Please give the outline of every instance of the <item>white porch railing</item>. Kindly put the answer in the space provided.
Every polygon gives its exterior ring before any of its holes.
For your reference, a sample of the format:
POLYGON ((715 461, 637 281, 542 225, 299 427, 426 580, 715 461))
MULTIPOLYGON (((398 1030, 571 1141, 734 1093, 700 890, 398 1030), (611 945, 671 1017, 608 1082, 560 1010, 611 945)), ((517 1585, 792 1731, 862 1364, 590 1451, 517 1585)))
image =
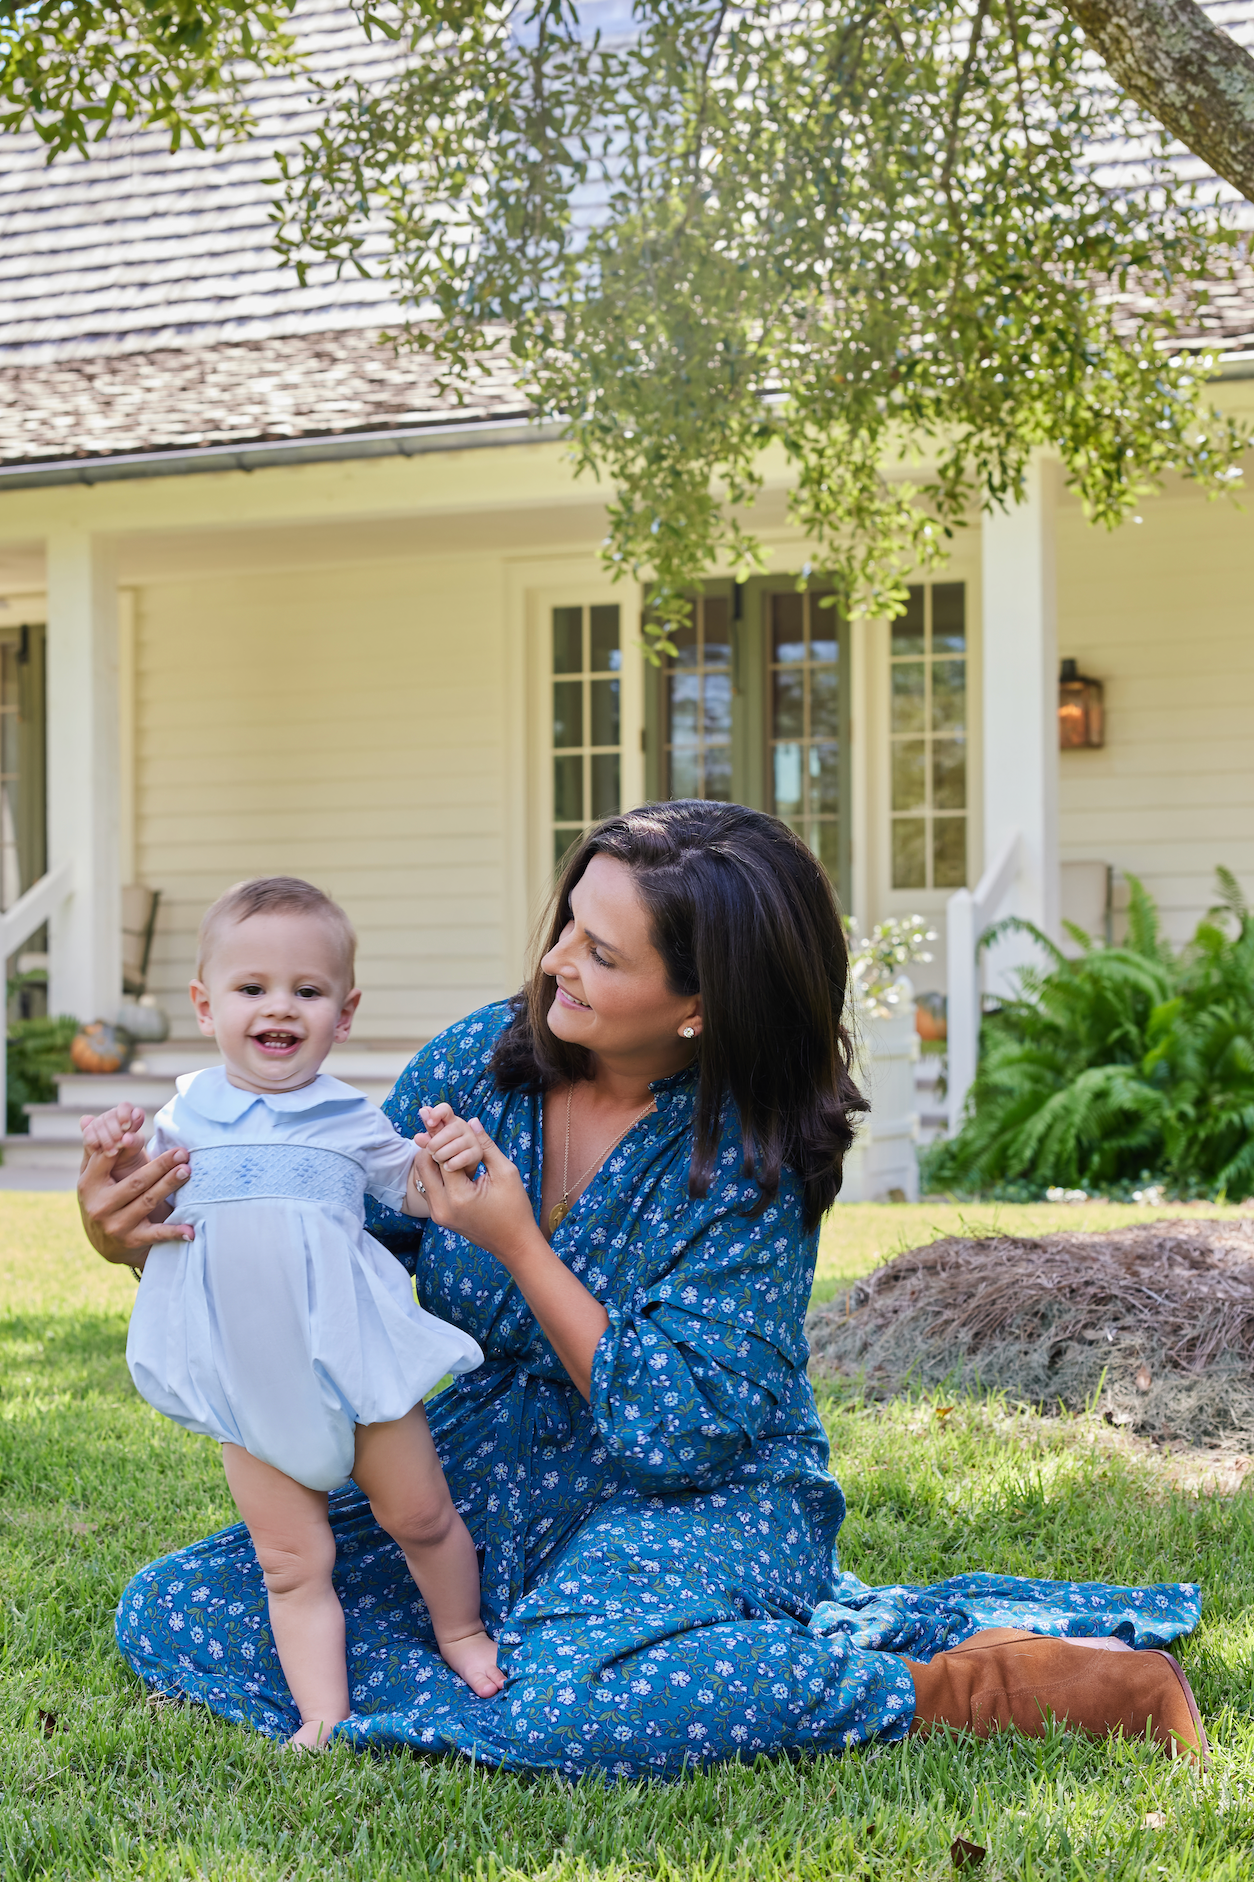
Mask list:
POLYGON ((959 1129, 966 1097, 975 1076, 978 1055, 982 980, 978 944, 980 936, 998 915, 1018 872, 1020 836, 1014 831, 987 869, 974 891, 958 890, 947 902, 947 1075, 949 1128, 951 1136, 959 1129))
MULTIPOLYGON (((45 874, 27 890, 9 910, 0 915, 0 962, 6 962, 41 927, 57 912, 73 888, 73 864, 67 861, 45 874)), ((0 1093, 7 1094, 7 1023, 0 1026, 0 1093)))

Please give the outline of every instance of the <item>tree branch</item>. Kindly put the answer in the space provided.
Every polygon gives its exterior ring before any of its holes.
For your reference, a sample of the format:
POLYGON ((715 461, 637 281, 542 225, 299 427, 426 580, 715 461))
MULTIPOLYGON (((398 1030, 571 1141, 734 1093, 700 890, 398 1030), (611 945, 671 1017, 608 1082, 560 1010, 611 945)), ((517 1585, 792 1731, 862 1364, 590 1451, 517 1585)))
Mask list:
POLYGON ((1067 11, 1078 22, 1120 86, 1148 110, 1191 151, 1250 200, 1254 200, 1254 58, 1210 20, 1196 0, 1062 0, 1067 11))

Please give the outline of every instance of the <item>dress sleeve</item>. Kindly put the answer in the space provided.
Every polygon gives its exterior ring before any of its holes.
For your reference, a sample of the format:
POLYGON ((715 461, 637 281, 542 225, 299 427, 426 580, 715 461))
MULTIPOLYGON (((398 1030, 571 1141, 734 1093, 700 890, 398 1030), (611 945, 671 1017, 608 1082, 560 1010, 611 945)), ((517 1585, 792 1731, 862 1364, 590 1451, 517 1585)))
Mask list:
MULTIPOLYGON (((370 1107, 368 1128, 370 1133, 363 1146, 367 1194, 385 1205, 391 1215, 401 1214, 414 1153, 413 1141, 403 1135, 383 1111, 370 1107)), ((417 1219, 405 1217, 406 1222, 417 1219)))
POLYGON ((668 1243, 664 1271, 638 1288, 628 1302, 604 1302, 610 1323, 593 1356, 590 1409, 606 1444, 638 1488, 648 1495, 717 1483, 752 1449, 808 1351, 802 1331, 818 1234, 803 1229, 799 1187, 787 1171, 776 1201, 755 1218, 746 1214, 758 1192, 745 1182, 725 1183, 716 1199, 688 1206, 698 1219, 685 1235, 677 1218, 653 1224, 668 1243))
POLYGON ((149 1160, 154 1160, 172 1148, 183 1147, 183 1140, 174 1123, 174 1111, 176 1100, 171 1100, 160 1109, 153 1121, 153 1132, 145 1147, 149 1160))

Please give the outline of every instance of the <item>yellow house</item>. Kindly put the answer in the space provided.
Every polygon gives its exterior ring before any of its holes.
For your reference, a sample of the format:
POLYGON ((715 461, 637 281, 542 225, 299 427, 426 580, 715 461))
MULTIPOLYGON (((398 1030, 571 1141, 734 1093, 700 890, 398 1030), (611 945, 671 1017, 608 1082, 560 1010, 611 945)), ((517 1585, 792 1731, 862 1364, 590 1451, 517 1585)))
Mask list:
MULTIPOLYGON (((811 840, 861 924, 918 909, 943 932, 921 985, 949 990, 954 1088, 961 1090, 977 994, 971 935, 992 915, 1017 910, 1057 933, 1062 912, 1102 925, 1127 871, 1143 878, 1179 939, 1210 900, 1216 863, 1254 880, 1254 518, 1175 481, 1116 534, 1090 530, 1047 455, 1034 465, 1023 506, 972 523, 940 577, 918 583, 904 621, 841 624, 793 587, 808 546, 786 522, 784 470, 769 478, 757 524, 774 557, 766 579, 710 582, 680 660, 656 672, 639 651, 640 594, 602 570, 603 491, 573 476, 559 435, 533 423, 503 369, 467 409, 437 398, 428 364, 377 341, 394 313, 380 284, 315 277, 303 288, 270 250, 270 154, 307 126, 300 92, 277 82, 260 88, 258 137, 245 147, 171 155, 155 135, 117 136, 90 157, 47 166, 34 139, 8 138, 0 197, 0 918, 9 962, 47 949, 52 1010, 112 1018, 122 994, 123 890, 136 884, 160 893, 146 985, 171 1015, 171 1042, 148 1056, 153 1094, 197 1048, 185 994, 200 911, 231 880, 272 871, 310 876, 343 901, 361 934, 357 1077, 382 1091, 407 1052, 457 1015, 513 990, 557 854, 592 817, 659 795, 729 796, 784 814, 811 840), (1059 751, 1059 659, 1103 685, 1104 743, 1059 751)), ((1254 410, 1254 300, 1232 299, 1214 318, 1223 406, 1254 410)), ((310 4, 300 17, 314 59, 337 70, 381 60, 347 12, 310 4)), ((24 1154, 50 1144, 63 1123, 44 1118, 24 1154)))

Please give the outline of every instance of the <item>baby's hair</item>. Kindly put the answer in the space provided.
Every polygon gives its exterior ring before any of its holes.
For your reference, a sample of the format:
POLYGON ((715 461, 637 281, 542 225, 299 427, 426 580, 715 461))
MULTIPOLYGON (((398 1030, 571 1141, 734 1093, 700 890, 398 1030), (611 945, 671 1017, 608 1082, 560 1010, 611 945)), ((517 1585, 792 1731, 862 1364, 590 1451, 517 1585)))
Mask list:
POLYGON ((302 879, 282 876, 253 879, 235 884, 221 895, 207 910, 200 924, 197 955, 197 978, 203 980, 205 965, 215 936, 226 923, 239 923, 258 915, 273 913, 296 913, 314 915, 326 922, 336 936, 348 985, 352 985, 355 968, 356 934, 344 910, 321 890, 302 879))

